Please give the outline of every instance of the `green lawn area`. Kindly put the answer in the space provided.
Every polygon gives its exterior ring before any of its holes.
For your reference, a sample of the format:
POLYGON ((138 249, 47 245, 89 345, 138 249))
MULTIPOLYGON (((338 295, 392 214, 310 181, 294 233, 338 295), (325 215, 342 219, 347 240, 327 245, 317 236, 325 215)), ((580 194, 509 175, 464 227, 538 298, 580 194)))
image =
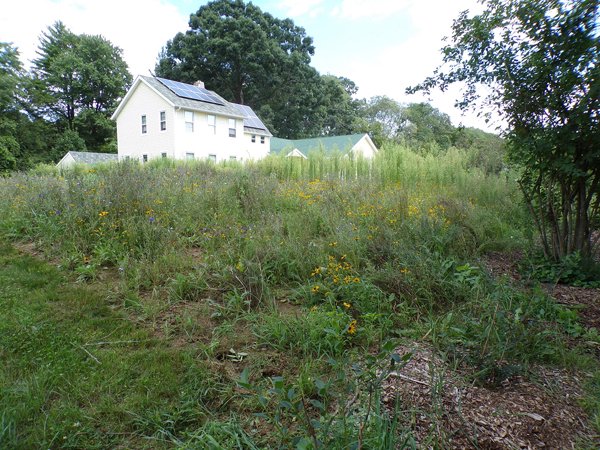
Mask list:
POLYGON ((7 242, 2 242, 0 249, 0 407, 2 413, 0 437, 1 448, 155 448, 181 427, 201 421, 202 409, 197 406, 206 396, 208 377, 196 363, 192 354, 184 348, 174 348, 148 331, 144 326, 138 326, 110 301, 106 287, 99 284, 91 286, 72 283, 55 267, 32 257, 17 253, 7 242))

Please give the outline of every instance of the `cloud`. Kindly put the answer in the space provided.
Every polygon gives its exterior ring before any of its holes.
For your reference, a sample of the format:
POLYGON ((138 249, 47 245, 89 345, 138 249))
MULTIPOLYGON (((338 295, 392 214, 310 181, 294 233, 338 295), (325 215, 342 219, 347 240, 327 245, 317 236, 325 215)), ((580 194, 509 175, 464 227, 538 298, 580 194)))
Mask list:
POLYGON ((407 0, 372 0, 368 1, 360 0, 342 0, 341 4, 332 9, 332 15, 346 19, 350 19, 383 18, 393 15, 405 9, 410 2, 407 0))
POLYGON ((482 8, 473 0, 455 0, 451 2, 431 0, 410 0, 394 2, 379 0, 367 3, 356 0, 345 0, 340 7, 337 16, 349 18, 369 17, 376 19, 387 8, 387 15, 402 11, 403 17, 408 25, 408 38, 399 42, 372 48, 372 53, 349 59, 346 66, 330 70, 336 73, 342 73, 356 82, 360 89, 359 96, 368 98, 377 95, 386 95, 404 103, 427 101, 440 110, 450 115, 456 126, 460 123, 493 131, 494 127, 489 125, 472 113, 463 114, 454 106, 456 99, 460 98, 462 86, 453 85, 446 92, 434 91, 428 97, 422 94, 409 95, 404 92, 407 87, 416 85, 432 74, 434 70, 441 62, 440 48, 444 45, 441 38, 451 35, 452 20, 462 11, 466 9, 478 11, 482 8))
POLYGON ((133 75, 146 74, 152 69, 160 50, 176 33, 187 29, 188 16, 183 14, 173 5, 161 0, 107 0, 99 1, 77 0, 37 0, 32 2, 26 1, 18 1, 11 4, 9 13, 0 17, 0 41, 13 42, 19 49, 22 61, 27 65, 30 60, 35 58, 41 33, 59 19, 72 31, 77 34, 100 34, 123 50, 123 56, 129 66, 130 71, 133 75))
POLYGON ((305 0, 301 1, 295 0, 281 0, 277 6, 285 11, 286 16, 291 17, 298 17, 306 15, 313 17, 323 10, 322 5, 324 2, 324 0, 305 0))

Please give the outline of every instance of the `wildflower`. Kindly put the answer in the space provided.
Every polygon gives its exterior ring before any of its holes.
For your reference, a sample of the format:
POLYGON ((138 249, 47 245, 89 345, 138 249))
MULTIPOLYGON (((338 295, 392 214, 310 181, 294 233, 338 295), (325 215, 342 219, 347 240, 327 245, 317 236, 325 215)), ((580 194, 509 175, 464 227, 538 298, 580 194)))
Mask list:
POLYGON ((337 242, 332 242, 328 245, 331 247, 335 247, 337 246, 337 242))
POLYGON ((102 217, 106 217, 109 213, 108 211, 103 211, 105 210, 101 211, 99 214, 99 217, 104 218, 102 217))
POLYGON ((343 304, 344 308, 349 309, 351 308, 351 304, 346 302, 343 302, 343 304))
POLYGON ((348 334, 353 335, 356 333, 357 329, 357 322, 356 320, 352 320, 349 325, 347 330, 348 334))
POLYGON ((319 308, 315 305, 311 307, 310 310, 312 312, 318 311, 316 310, 319 308))
POLYGON ((312 287, 311 292, 315 294, 319 292, 320 288, 320 286, 318 285, 316 285, 312 287))
POLYGON ((321 273, 322 270, 321 267, 316 267, 318 268, 315 268, 311 274, 311 276, 315 276, 321 273))
POLYGON ((361 280, 359 279, 361 278, 355 277, 353 280, 354 283, 360 283, 361 280))
POLYGON ((150 218, 149 216, 149 222, 151 223, 155 222, 156 218, 155 220, 155 217, 151 216, 150 218))
POLYGON ((406 268, 402 268, 401 270, 400 268, 400 273, 405 274, 411 273, 410 272, 410 270, 406 268))

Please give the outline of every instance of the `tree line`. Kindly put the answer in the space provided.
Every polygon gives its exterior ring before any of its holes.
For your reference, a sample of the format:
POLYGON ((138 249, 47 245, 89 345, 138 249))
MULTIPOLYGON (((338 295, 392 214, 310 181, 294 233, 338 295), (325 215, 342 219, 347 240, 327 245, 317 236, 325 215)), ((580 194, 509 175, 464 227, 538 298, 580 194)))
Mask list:
MULTIPOLYGON (((290 19, 279 19, 244 0, 217 0, 203 6, 190 16, 189 29, 168 41, 160 53, 155 69, 156 76, 190 83, 202 79, 207 87, 230 101, 251 106, 277 137, 298 138, 368 132, 378 146, 390 141, 408 144, 425 151, 443 151, 452 146, 469 147, 484 155, 489 170, 498 170, 502 163, 502 141, 495 136, 478 130, 453 127, 449 117, 426 103, 405 105, 385 96, 357 100, 358 86, 346 77, 319 73, 310 63, 315 50, 313 39, 290 19)), ((22 170, 41 162, 56 162, 68 151, 116 152, 116 128, 110 116, 132 83, 132 77, 122 55, 122 50, 101 36, 73 33, 62 22, 56 22, 41 34, 36 57, 26 71, 15 46, 0 41, 0 171, 22 170)))

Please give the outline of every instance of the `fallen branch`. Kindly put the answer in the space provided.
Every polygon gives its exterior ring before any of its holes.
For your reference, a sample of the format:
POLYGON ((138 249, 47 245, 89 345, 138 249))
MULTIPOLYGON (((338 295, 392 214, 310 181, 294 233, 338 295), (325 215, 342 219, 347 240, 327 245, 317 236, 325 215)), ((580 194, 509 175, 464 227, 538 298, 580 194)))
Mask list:
POLYGON ((404 375, 397 372, 390 372, 387 377, 394 377, 402 379, 410 382, 428 387, 431 387, 428 383, 418 380, 409 377, 404 375))

